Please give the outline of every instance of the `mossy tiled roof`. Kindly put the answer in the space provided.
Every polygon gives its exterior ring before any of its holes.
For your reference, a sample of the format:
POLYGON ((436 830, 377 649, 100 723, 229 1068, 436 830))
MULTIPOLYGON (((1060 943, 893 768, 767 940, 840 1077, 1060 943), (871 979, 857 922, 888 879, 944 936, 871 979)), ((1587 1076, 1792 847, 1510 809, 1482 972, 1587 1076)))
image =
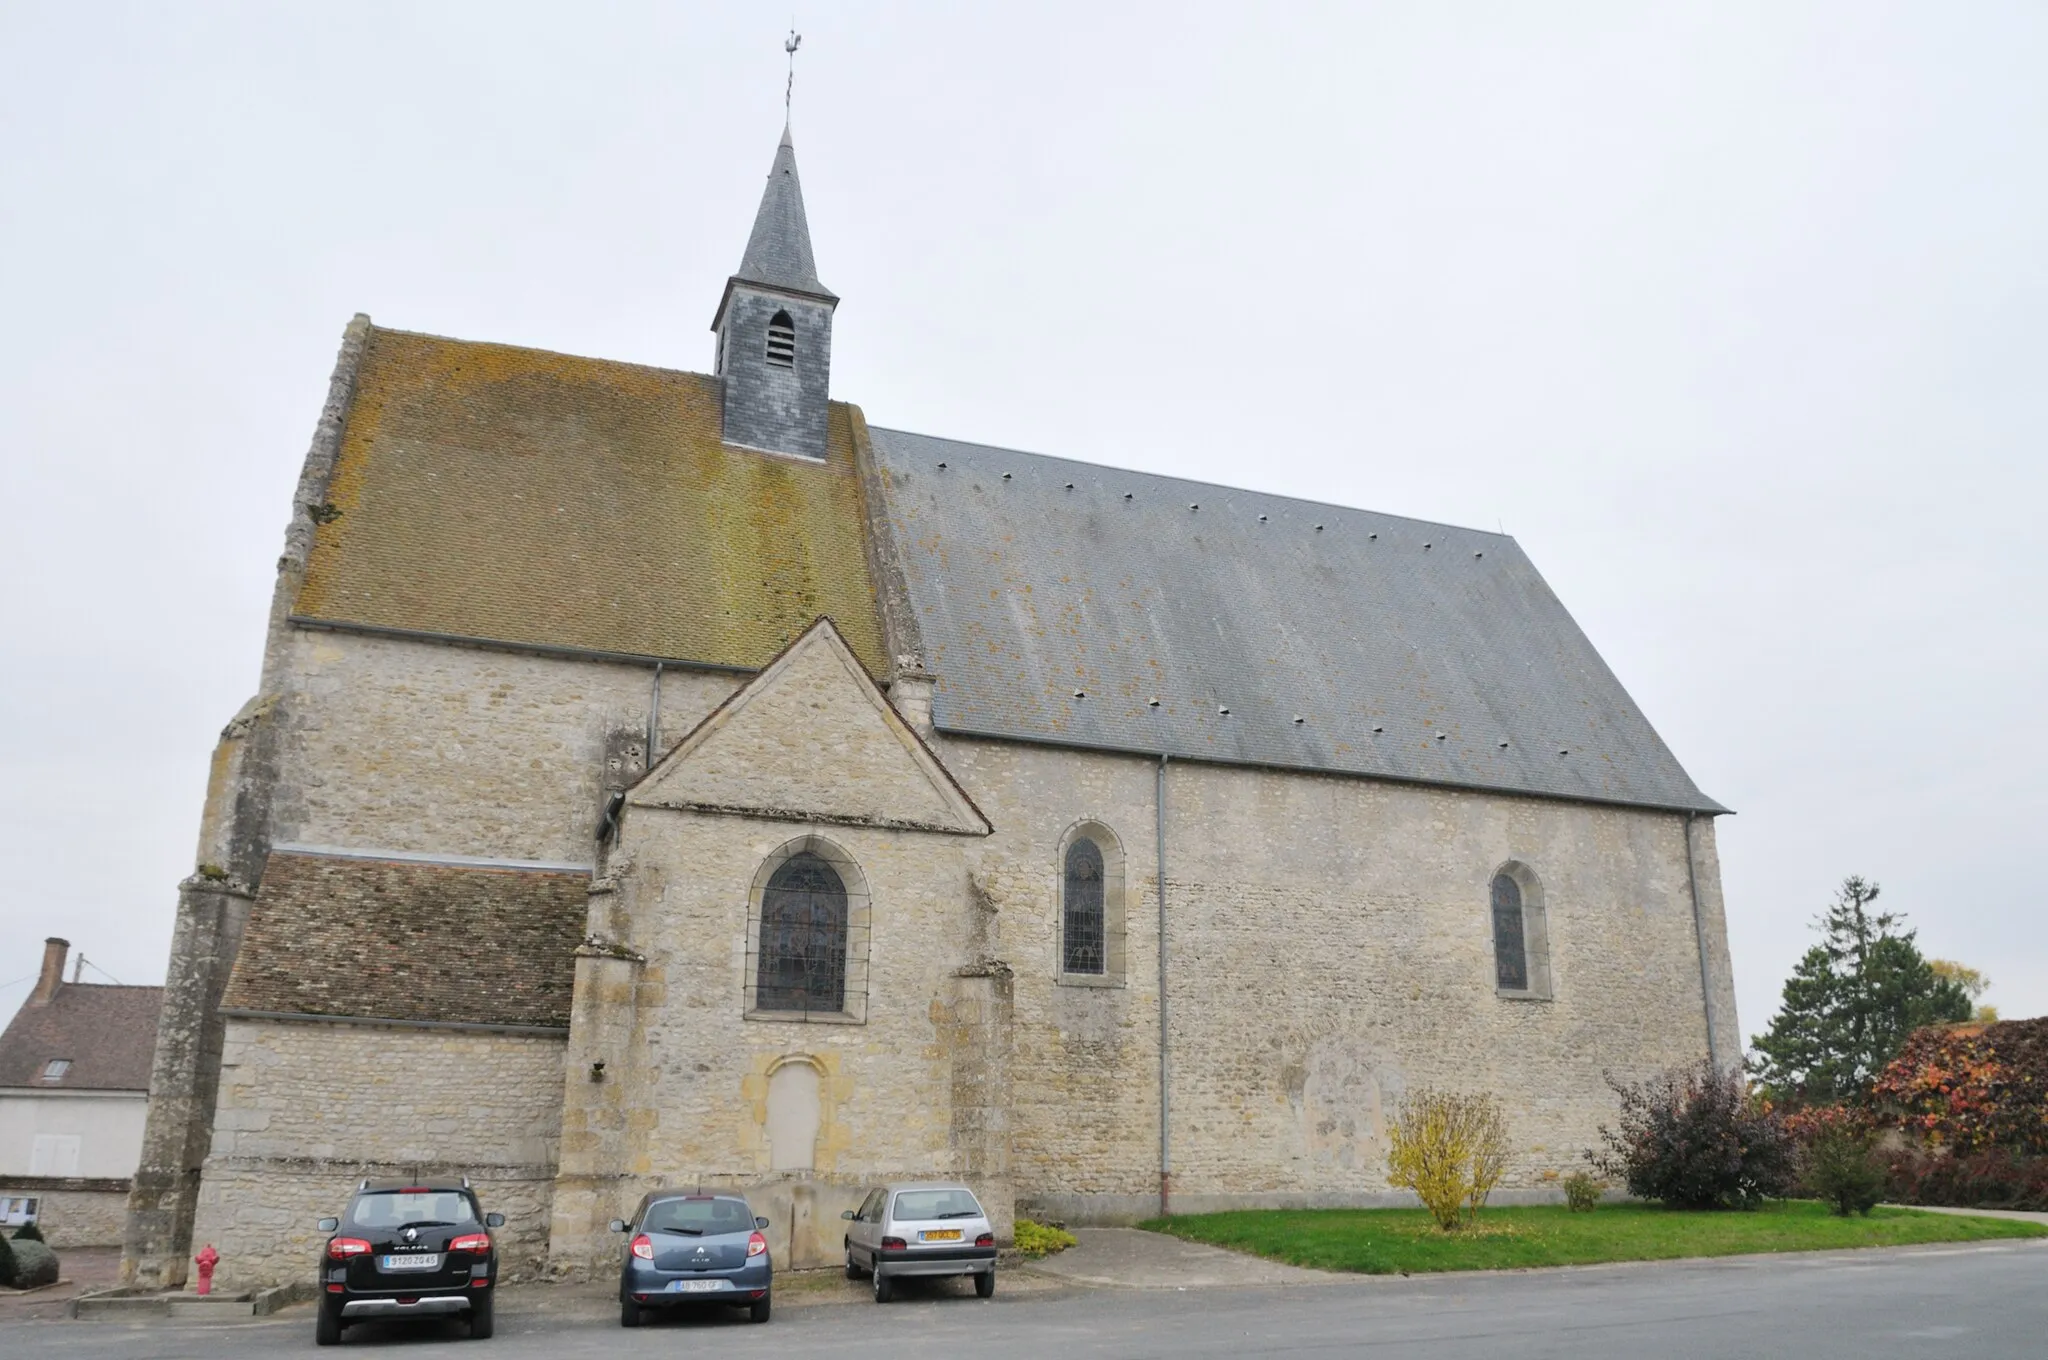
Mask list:
POLYGON ((824 465, 726 447, 720 440, 720 385, 712 376, 380 329, 370 334, 327 498, 337 515, 320 524, 294 614, 316 620, 759 669, 821 614, 831 616, 871 674, 887 674, 880 622, 863 543, 864 517, 848 408, 833 404, 824 465))

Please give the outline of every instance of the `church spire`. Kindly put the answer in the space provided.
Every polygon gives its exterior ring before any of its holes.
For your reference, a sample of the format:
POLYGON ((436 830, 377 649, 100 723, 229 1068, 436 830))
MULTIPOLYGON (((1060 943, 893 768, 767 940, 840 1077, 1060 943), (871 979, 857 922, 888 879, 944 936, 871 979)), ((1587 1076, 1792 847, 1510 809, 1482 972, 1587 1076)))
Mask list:
POLYGON ((838 300, 818 278, 789 128, 786 122, 739 268, 728 280, 711 326, 717 335, 716 368, 723 390, 722 435, 727 444, 821 460, 825 457, 832 316, 838 300))

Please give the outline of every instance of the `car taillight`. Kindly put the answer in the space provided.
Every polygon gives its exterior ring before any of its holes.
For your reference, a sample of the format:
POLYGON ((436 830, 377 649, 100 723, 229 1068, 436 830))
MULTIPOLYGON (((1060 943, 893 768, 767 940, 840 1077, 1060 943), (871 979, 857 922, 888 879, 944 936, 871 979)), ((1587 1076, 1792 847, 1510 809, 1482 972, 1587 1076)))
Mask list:
POLYGON ((907 1244, 903 1238, 885 1236, 881 1240, 881 1249, 886 1250, 907 1250, 907 1244))
POLYGON ((751 1234, 748 1242, 747 1253, 749 1258, 763 1254, 768 1250, 768 1245, 762 1233, 756 1231, 751 1234))
POLYGON ((979 1234, 975 1240, 976 1247, 990 1247, 995 1245, 995 1240, 993 1232, 979 1234))
POLYGON ((488 1234, 477 1233, 457 1237, 449 1243, 448 1251, 453 1252, 463 1252, 481 1254, 488 1253, 492 1242, 488 1234))
POLYGON ((631 1240, 630 1251, 633 1256, 645 1260, 651 1261, 654 1257, 654 1247, 650 1237, 642 1233, 631 1240))
POLYGON ((347 1259, 354 1256, 368 1253, 371 1249, 370 1243, 365 1240, 345 1237, 337 1237, 330 1240, 327 1249, 328 1256, 333 1259, 347 1259))

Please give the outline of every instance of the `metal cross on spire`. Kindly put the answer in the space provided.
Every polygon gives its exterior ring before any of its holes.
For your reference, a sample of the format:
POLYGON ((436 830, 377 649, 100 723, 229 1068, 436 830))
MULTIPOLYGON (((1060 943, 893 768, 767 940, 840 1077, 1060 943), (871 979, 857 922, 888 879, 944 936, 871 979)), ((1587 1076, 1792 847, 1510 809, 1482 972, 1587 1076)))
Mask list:
POLYGON ((793 99, 794 59, 802 40, 801 35, 792 27, 784 45, 785 51, 788 55, 789 67, 785 98, 785 122, 789 121, 793 99))

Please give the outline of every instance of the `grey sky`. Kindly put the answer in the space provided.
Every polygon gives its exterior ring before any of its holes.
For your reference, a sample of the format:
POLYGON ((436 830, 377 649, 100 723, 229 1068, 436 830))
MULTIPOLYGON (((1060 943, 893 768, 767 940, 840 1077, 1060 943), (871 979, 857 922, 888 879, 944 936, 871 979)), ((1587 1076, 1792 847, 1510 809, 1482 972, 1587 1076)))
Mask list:
MULTIPOLYGON (((2034 903, 2047 762, 2043 425, 2048 423, 2048 9, 2038 5, 1106 5, 804 7, 794 130, 822 278, 841 296, 832 387, 878 423, 1513 532, 1704 789, 1738 811, 1720 833, 1744 1033, 1760 1029, 1836 880, 1876 876, 1933 952, 1985 968, 2008 1016, 2048 1012, 2048 916, 2034 903)), ((781 124, 783 5, 32 6, 0 0, 0 860, 0 984, 35 969, 42 935, 61 932, 123 981, 159 981, 216 732, 250 694, 287 505, 345 321, 360 309, 383 325, 705 370, 719 285, 737 262, 781 124)))

